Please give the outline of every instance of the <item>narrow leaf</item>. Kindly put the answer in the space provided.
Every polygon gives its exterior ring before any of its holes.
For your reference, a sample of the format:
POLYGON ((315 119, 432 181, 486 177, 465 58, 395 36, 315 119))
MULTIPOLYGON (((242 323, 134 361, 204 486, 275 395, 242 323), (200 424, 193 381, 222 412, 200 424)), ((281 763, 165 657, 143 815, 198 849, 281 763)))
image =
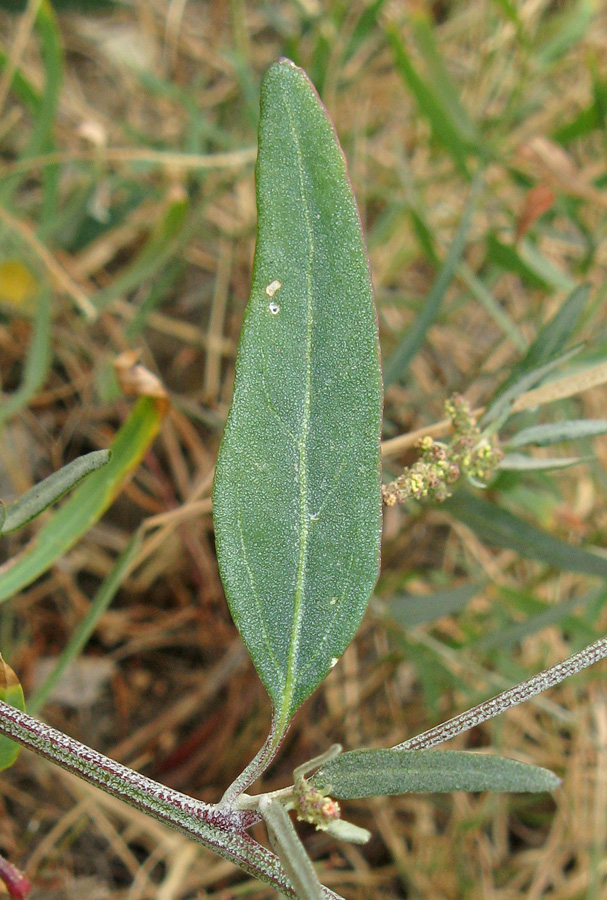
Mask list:
POLYGON ((551 444, 601 435, 607 433, 607 419, 582 419, 536 425, 521 430, 507 441, 506 446, 510 449, 516 449, 530 445, 547 446, 551 444))
POLYGON ((420 111, 429 121, 433 135, 451 156, 456 166, 463 175, 468 176, 466 159, 471 148, 467 138, 466 130, 446 106, 431 85, 421 77, 414 65, 396 26, 388 25, 385 31, 388 42, 393 54, 396 69, 415 98, 420 111))
MULTIPOLYGON (((25 711, 25 705, 22 687, 15 673, 5 662, 0 653, 0 699, 21 711, 25 711)), ((13 765, 19 754, 21 746, 2 734, 0 738, 0 771, 8 768, 13 765)))
POLYGON ((271 845, 279 858, 289 878, 299 900, 321 900, 323 895, 322 888, 310 859, 296 832, 288 813, 279 801, 268 799, 259 806, 266 825, 271 845))
POLYGON ((534 457, 518 453, 509 453, 504 455, 499 465, 500 469, 506 471, 546 471, 569 468, 587 460, 585 457, 556 457, 550 458, 534 457))
POLYGON ((550 362, 561 355, 576 331, 589 296, 590 287, 587 283, 573 290, 550 321, 541 328, 522 360, 516 364, 505 381, 501 384, 496 397, 502 394, 520 380, 522 376, 550 362))
POLYGON ((87 614, 71 635, 55 664, 43 683, 39 686, 34 695, 28 698, 28 710, 31 715, 37 715, 70 665, 80 654, 97 626, 100 618, 107 609, 130 570, 141 546, 141 532, 137 531, 131 539, 98 590, 89 607, 87 614))
POLYGON ((383 373, 385 386, 388 387, 402 378, 410 362, 421 346, 428 330, 437 315, 446 292, 455 274, 465 249, 481 180, 477 180, 472 187, 458 228, 444 262, 417 317, 386 362, 383 373))
POLYGON ((467 491, 460 490, 442 504, 445 509, 470 528, 484 541, 495 546, 513 549, 525 557, 535 559, 559 569, 578 572, 602 578, 607 578, 607 558, 585 549, 571 545, 558 539, 500 507, 467 491))
POLYGON ((345 753, 331 760, 310 779, 314 786, 338 799, 354 799, 376 796, 424 792, 478 791, 488 790, 513 792, 552 791, 561 783, 555 774, 540 767, 501 757, 476 754, 471 752, 379 749, 381 750, 361 750, 345 753))
POLYGON ((427 595, 411 594, 403 594, 393 597, 389 602, 388 608, 390 616, 399 624, 408 628, 434 621, 444 616, 461 611, 473 597, 479 593, 483 585, 477 582, 470 582, 462 585, 427 595))
POLYGON ((68 551, 104 513, 119 492, 124 482, 137 467, 157 433, 167 407, 166 400, 150 397, 141 397, 112 445, 112 458, 105 468, 91 474, 85 483, 79 486, 71 497, 53 516, 21 553, 0 567, 0 602, 12 596, 50 568, 58 558, 68 551))
POLYGON ((18 530, 31 521, 75 486, 89 474, 107 464, 111 457, 111 450, 101 450, 92 452, 81 457, 68 464, 33 487, 22 497, 13 503, 6 506, 6 516, 3 524, 0 528, 0 533, 8 533, 18 530))
POLYGON ((231 612, 276 709, 278 733, 282 733, 293 713, 317 686, 353 638, 377 578, 381 521, 379 471, 379 439, 381 420, 381 381, 373 293, 362 231, 343 156, 328 116, 305 73, 283 58, 270 67, 262 84, 257 177, 258 229, 251 298, 247 309, 239 348, 233 400, 218 458, 213 501, 218 560, 231 612))
POLYGON ((524 372, 507 390, 498 392, 497 398, 491 402, 481 420, 482 425, 492 422, 504 421, 509 414, 515 401, 524 393, 528 392, 537 385, 548 375, 564 362, 571 358, 581 348, 577 347, 570 350, 566 353, 549 361, 542 365, 529 371, 524 372))

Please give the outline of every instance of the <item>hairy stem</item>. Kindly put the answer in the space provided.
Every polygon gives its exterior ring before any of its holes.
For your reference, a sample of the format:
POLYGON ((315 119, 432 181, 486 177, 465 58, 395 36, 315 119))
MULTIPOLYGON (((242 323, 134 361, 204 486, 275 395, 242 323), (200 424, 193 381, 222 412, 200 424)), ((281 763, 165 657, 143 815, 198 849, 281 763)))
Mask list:
POLYGON ((603 638, 558 664, 456 716, 451 719, 397 745, 392 748, 398 750, 430 749, 498 715, 546 690, 607 656, 607 638, 603 638))
MULTIPOLYGON (((113 760, 5 703, 0 700, 0 733, 20 743, 27 748, 105 791, 199 842, 262 881, 271 884, 288 897, 295 898, 295 894, 277 857, 249 837, 244 831, 258 816, 249 812, 229 808, 221 809, 169 788, 113 760)), ((324 887, 323 895, 324 900, 342 900, 334 893, 324 887)))

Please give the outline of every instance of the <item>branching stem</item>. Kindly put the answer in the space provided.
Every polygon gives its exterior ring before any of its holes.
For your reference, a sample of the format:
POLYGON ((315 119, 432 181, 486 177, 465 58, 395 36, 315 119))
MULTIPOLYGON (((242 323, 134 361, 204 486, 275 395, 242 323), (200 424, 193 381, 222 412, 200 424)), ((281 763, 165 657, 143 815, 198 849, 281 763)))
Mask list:
MULTIPOLYGON (((258 816, 246 810, 221 808, 196 799, 167 787, 113 760, 0 700, 0 733, 18 742, 27 748, 123 801, 201 843, 265 883, 271 884, 288 897, 296 897, 287 876, 277 857, 252 839, 245 830, 258 816)), ((323 900, 342 900, 333 891, 323 888, 323 900)))

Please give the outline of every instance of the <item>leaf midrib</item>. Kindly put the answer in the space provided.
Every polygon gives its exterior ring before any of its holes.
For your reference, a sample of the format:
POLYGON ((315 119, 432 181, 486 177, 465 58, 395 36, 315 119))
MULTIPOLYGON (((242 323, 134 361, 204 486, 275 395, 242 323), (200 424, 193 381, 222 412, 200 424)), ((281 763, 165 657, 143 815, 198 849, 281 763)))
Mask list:
POLYGON ((286 726, 289 720, 291 703, 295 687, 295 675, 303 613, 303 597, 305 577, 305 566, 310 525, 308 513, 308 493, 307 446, 310 422, 311 394, 311 365, 313 320, 312 307, 312 273, 315 248, 311 223, 310 212, 305 189, 303 160, 301 148, 290 107, 286 97, 284 97, 284 105, 296 151, 302 204, 308 234, 309 248, 309 261, 306 275, 307 283, 307 300, 308 320, 307 324, 306 365, 304 400, 304 409, 300 439, 297 443, 299 454, 300 501, 300 525, 301 531, 299 559, 294 598, 294 608, 293 629, 287 664, 285 683, 279 718, 280 725, 286 726))

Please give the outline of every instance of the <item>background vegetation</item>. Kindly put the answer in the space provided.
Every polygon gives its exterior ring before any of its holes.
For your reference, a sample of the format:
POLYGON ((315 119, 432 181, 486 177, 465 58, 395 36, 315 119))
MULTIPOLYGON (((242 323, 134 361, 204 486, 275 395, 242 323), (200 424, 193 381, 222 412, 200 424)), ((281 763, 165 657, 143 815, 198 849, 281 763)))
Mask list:
MULTIPOLYGON (((135 402, 119 388, 112 360, 133 347, 170 393, 171 407, 155 445, 105 517, 45 575, 0 608, 0 647, 31 697, 87 615, 97 620, 93 635, 39 711, 48 722, 174 787, 215 801, 268 733, 269 703, 229 617, 216 567, 209 499, 213 465, 231 393, 235 348, 248 291, 255 230, 254 162, 259 81, 269 61, 284 53, 306 68, 333 117, 345 151, 366 231, 377 296, 386 378, 386 439, 439 422, 446 397, 459 390, 477 407, 490 398, 574 289, 589 284, 566 329, 570 341, 584 346, 560 374, 603 361, 607 347, 605 292, 607 260, 607 11, 589 0, 466 0, 430 3, 208 0, 127 0, 121 3, 21 4, 5 1, 0 12, 0 495, 7 501, 82 452, 108 447, 135 402), (137 559, 108 608, 117 558, 144 522, 137 559)), ((576 441, 572 452, 593 458, 564 472, 502 474, 472 518, 464 505, 392 507, 385 515, 383 575, 359 636, 325 684, 301 710, 264 788, 282 787, 291 768, 338 740, 347 747, 391 745, 575 651, 605 631, 605 590, 597 566, 503 520, 503 509, 573 546, 605 547, 607 443, 576 441)), ((600 666, 538 700, 454 741, 456 748, 491 747, 556 770, 565 780, 555 797, 476 795, 398 798, 349 804, 348 817, 375 833, 367 847, 338 846, 324 834, 303 831, 324 883, 350 898, 444 898, 448 900, 601 898, 607 883, 607 694, 600 666)), ((27 754, 0 781, 0 850, 27 869, 37 898, 139 899, 269 897, 271 892, 202 849, 27 754)), ((518 424, 605 416, 605 388, 599 387, 523 415, 518 424)), ((411 448, 386 461, 385 481, 416 458, 411 448)), ((3 560, 40 527, 2 540, 3 560)))

